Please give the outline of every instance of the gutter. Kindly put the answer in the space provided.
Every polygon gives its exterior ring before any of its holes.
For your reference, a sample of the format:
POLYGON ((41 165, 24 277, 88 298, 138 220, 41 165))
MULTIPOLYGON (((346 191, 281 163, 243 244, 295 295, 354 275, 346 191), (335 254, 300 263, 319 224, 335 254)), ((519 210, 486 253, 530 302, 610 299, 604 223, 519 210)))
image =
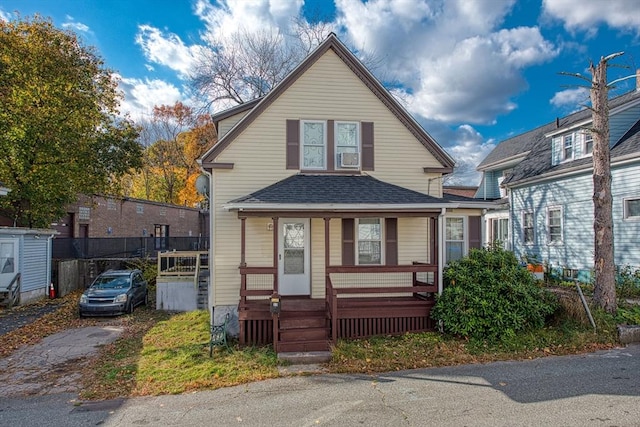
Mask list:
MULTIPOLYGON (((215 300, 215 238, 214 240, 215 232, 215 212, 214 183, 213 174, 203 167, 201 161, 198 161, 201 170, 209 179, 210 186, 209 187, 209 194, 208 198, 209 204, 209 225, 210 229, 209 236, 209 254, 208 258, 209 278, 209 297, 208 306, 213 308, 215 300)), ((214 323, 213 312, 212 310, 210 322, 212 326, 214 323)))
POLYGON ((437 270, 438 278, 438 295, 441 295, 443 291, 443 279, 444 257, 444 217, 446 213, 447 209, 443 207, 438 217, 438 272, 437 270))

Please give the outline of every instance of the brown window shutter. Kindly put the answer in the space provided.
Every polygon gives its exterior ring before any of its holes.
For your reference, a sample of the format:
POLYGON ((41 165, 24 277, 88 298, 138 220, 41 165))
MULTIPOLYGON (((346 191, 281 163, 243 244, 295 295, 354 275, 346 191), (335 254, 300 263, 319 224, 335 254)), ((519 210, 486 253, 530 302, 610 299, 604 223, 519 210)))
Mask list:
POLYGON ((398 259, 397 218, 385 218, 385 265, 398 265, 398 259))
POLYGON ((469 249, 475 248, 477 249, 481 248, 481 216, 471 216, 468 218, 469 230, 469 249))
POLYGON ((300 124, 299 120, 286 120, 286 169, 300 169, 300 124))
POLYGON ((355 223, 354 219, 350 218, 342 218, 342 265, 350 266, 355 265, 355 251, 354 228, 355 223))
POLYGON ((327 170, 331 171, 335 170, 335 153, 334 120, 328 120, 327 123, 327 170))
POLYGON ((362 159, 362 170, 370 171, 374 171, 374 131, 373 122, 361 122, 362 144, 362 151, 361 155, 362 159))

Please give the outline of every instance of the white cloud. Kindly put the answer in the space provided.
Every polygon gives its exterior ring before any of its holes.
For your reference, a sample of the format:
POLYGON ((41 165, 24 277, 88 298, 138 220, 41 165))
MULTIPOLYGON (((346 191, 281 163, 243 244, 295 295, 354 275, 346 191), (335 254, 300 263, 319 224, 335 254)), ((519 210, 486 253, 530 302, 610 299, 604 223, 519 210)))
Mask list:
POLYGON ((594 32, 598 30, 594 27, 600 24, 604 23, 613 28, 632 30, 640 34, 640 2, 632 0, 543 0, 543 10, 545 15, 557 19, 562 20, 566 29, 570 31, 577 30, 585 30, 589 32, 594 32))
POLYGON ((65 22, 61 24, 64 29, 85 33, 91 33, 89 26, 80 22, 76 22, 74 18, 70 15, 66 15, 66 18, 65 16, 67 22, 65 22))
POLYGON ((456 166, 453 175, 447 179, 447 184, 454 185, 478 185, 482 175, 476 171, 476 167, 495 147, 494 141, 485 141, 482 135, 469 125, 462 125, 455 130, 454 137, 454 145, 447 150, 451 156, 456 160, 456 166))
POLYGON ((398 82, 407 91, 403 96, 410 111, 426 118, 453 123, 492 123, 498 115, 506 114, 517 107, 510 99, 528 87, 522 75, 523 69, 552 59, 559 53, 552 43, 544 39, 537 27, 525 27, 497 30, 513 4, 512 0, 478 2, 458 1, 422 1, 394 0, 390 1, 374 0, 364 3, 359 0, 337 0, 339 22, 353 44, 361 49, 372 51, 385 63, 384 78, 398 82))
POLYGON ((555 93, 550 102, 553 106, 560 108, 569 108, 573 110, 582 109, 589 101, 590 98, 589 89, 580 87, 582 88, 577 88, 560 91, 555 93))
POLYGON ((160 30, 154 27, 147 25, 140 25, 138 33, 136 36, 136 42, 142 49, 145 57, 151 62, 166 66, 179 73, 180 77, 184 78, 188 75, 194 63, 194 58, 202 47, 197 45, 191 46, 187 46, 176 34, 170 33, 165 34, 160 30))
POLYGON ((147 118, 151 116, 154 106, 161 105, 172 105, 177 101, 184 101, 184 97, 178 88, 171 84, 158 79, 151 80, 147 79, 124 78, 119 76, 115 76, 119 81, 119 87, 124 93, 124 99, 121 103, 120 107, 121 113, 128 114, 134 119, 147 118))
POLYGON ((12 14, 9 12, 5 12, 4 10, 0 9, 0 20, 4 21, 8 21, 12 18, 12 14))

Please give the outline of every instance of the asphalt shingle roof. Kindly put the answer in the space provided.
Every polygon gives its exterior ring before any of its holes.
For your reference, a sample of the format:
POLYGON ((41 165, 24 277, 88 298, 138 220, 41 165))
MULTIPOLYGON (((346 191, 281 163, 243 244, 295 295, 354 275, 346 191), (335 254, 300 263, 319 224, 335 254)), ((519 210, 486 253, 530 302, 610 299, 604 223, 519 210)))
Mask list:
MULTIPOLYGON (((511 174, 505 179, 505 183, 512 183, 530 178, 549 172, 559 172, 565 169, 591 164, 592 158, 588 157, 570 162, 562 163, 555 166, 551 164, 551 142, 543 135, 556 129, 560 129, 591 118, 591 110, 585 109, 558 120, 558 123, 554 122, 545 125, 502 142, 496 147, 495 151, 503 144, 507 143, 507 149, 501 149, 498 154, 511 153, 517 146, 521 146, 521 152, 529 151, 528 155, 513 169, 511 174)), ((611 159, 636 152, 640 154, 640 126, 637 122, 611 149, 611 159)), ((634 91, 609 100, 609 108, 613 109, 640 97, 640 92, 634 91)), ((493 163, 499 160, 492 152, 479 166, 493 163)), ((505 159, 516 154, 502 157, 505 159)))
POLYGON ((297 174, 243 197, 231 201, 228 203, 275 204, 439 204, 446 203, 448 201, 384 182, 367 175, 317 175, 297 174))

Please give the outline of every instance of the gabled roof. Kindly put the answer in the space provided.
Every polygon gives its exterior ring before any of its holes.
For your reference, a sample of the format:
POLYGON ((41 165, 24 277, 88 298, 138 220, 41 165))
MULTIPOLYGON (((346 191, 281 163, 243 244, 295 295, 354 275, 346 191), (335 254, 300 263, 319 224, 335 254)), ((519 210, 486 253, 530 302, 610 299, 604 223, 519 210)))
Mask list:
MULTIPOLYGON (((505 140, 499 143, 486 158, 481 161, 477 168, 479 171, 500 168, 502 164, 507 165, 511 159, 516 159, 522 157, 527 157, 522 162, 537 162, 538 164, 527 167, 531 172, 538 171, 545 167, 544 161, 548 159, 548 166, 551 166, 551 159, 541 158, 542 153, 540 150, 544 147, 537 147, 541 144, 544 145, 546 140, 545 135, 554 131, 569 128, 580 122, 590 120, 591 116, 591 110, 585 108, 579 111, 521 134, 505 140)), ((609 103, 610 110, 620 107, 629 102, 640 98, 640 92, 636 91, 632 91, 611 99, 609 103)), ((548 150, 552 149, 549 145, 548 150)))
MULTIPOLYGON (((551 165, 551 146, 549 134, 566 131, 579 125, 587 125, 591 120, 591 110, 585 108, 577 112, 502 142, 493 151, 499 150, 496 155, 491 154, 478 166, 478 170, 484 170, 501 165, 506 165, 510 159, 517 158, 517 147, 521 148, 524 154, 520 162, 514 166, 511 172, 504 180, 502 184, 514 185, 523 181, 530 181, 542 176, 566 173, 591 167, 592 162, 591 156, 555 165, 551 165), (500 155, 508 152, 510 155, 500 159, 500 155), (505 142, 508 148, 498 150, 505 142)), ((628 134, 631 130, 614 144, 611 150, 612 161, 617 157, 635 152, 640 154, 640 147, 634 146, 635 139, 628 134)), ((625 108, 629 105, 635 105, 640 99, 640 92, 634 90, 609 100, 610 111, 620 108, 625 108)))
POLYGON ((322 204, 349 205, 395 205, 442 204, 447 202, 441 199, 378 180, 368 175, 336 175, 320 174, 316 175, 302 174, 296 174, 243 197, 230 201, 229 205, 294 204, 317 205, 322 204))
MULTIPOLYGON (((339 39, 335 34, 331 33, 320 45, 299 64, 296 68, 267 94, 259 100, 252 110, 248 113, 211 148, 202 157, 203 165, 206 169, 226 147, 270 105, 283 93, 321 57, 329 50, 333 50, 354 73, 387 107, 444 167, 453 167, 456 163, 397 101, 339 39)), ((229 117, 224 111, 214 117, 222 118, 229 117)), ((239 109, 230 115, 236 114, 243 109, 239 109)))

